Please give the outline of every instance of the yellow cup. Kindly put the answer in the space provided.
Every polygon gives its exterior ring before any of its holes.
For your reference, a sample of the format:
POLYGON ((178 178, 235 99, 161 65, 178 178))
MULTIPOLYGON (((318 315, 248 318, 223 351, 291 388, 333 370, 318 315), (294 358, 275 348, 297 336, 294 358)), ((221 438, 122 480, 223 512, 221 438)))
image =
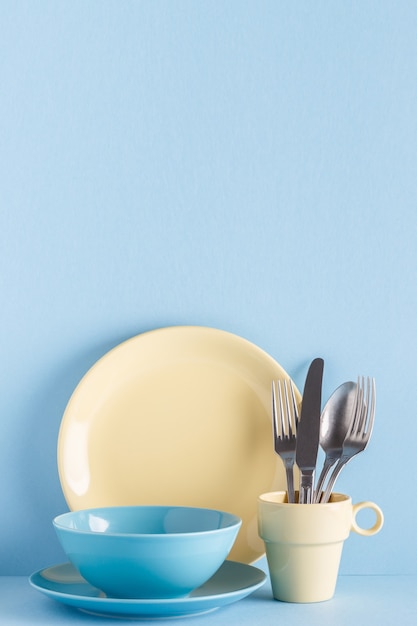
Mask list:
POLYGON ((383 512, 374 502, 362 502, 354 505, 348 495, 333 493, 328 504, 290 504, 287 500, 287 493, 283 491, 263 494, 258 498, 258 531, 265 544, 268 565, 274 598, 280 601, 302 603, 326 601, 334 596, 344 540, 349 536, 350 530, 365 536, 375 535, 383 527, 383 512), (356 520, 357 513, 364 508, 372 509, 377 517, 373 526, 367 529, 359 526, 356 520))

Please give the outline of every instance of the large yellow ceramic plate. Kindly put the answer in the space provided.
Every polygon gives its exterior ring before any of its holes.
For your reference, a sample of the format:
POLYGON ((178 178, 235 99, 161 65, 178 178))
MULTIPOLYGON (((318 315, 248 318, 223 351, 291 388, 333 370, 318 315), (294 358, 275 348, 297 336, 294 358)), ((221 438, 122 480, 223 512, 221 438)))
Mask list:
POLYGON ((271 380, 289 376, 274 359, 255 345, 233 334, 220 330, 195 326, 179 326, 159 329, 136 336, 108 352, 88 371, 75 390, 64 413, 58 439, 58 469, 63 492, 69 507, 74 510, 93 507, 144 504, 169 504, 214 508, 232 512, 240 516, 243 524, 229 558, 250 564, 265 552, 257 531, 257 498, 260 493, 286 488, 283 462, 274 454, 271 421, 271 380))

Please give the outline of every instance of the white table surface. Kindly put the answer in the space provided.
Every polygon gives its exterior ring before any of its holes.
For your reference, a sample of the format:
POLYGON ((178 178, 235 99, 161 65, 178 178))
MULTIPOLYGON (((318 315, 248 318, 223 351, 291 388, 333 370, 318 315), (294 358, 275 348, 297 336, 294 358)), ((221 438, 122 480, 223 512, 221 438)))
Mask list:
MULTIPOLYGON (((346 626, 375 624, 379 626, 411 625, 417 624, 417 576, 339 576, 335 596, 330 601, 313 604, 287 604, 273 600, 269 579, 262 587, 249 596, 233 604, 205 614, 172 620, 161 619, 155 620, 136 620, 140 623, 156 623, 160 626, 168 625, 207 626, 224 624, 228 626, 276 626, 281 623, 287 626, 306 624, 310 626, 346 626)), ((112 622, 116 624, 135 622, 131 619, 124 620, 93 616, 59 603, 45 596, 29 585, 27 576, 2 576, 0 580, 0 625, 15 626, 69 626, 73 625, 110 626, 112 622)), ((256 565, 266 571, 266 564, 262 560, 256 565)))

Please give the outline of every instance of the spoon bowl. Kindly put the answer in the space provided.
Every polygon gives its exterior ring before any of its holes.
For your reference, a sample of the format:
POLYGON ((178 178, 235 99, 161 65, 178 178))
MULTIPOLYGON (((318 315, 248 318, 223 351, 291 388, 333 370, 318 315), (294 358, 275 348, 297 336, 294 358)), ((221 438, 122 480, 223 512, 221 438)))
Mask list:
POLYGON ((357 384, 351 381, 342 384, 335 390, 328 400, 321 414, 320 439, 320 445, 325 453, 325 458, 322 470, 317 484, 314 501, 319 502, 322 494, 324 482, 332 466, 340 459, 343 449, 343 444, 349 429, 355 405, 356 397, 357 384))

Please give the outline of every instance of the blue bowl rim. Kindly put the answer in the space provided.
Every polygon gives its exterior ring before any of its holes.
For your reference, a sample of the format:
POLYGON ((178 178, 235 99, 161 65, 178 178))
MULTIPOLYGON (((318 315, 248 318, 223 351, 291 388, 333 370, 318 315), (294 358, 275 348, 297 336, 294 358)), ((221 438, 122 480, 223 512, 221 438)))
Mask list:
POLYGON ((113 506, 96 507, 65 512, 56 516, 53 520, 53 525, 57 530, 80 535, 115 537, 131 537, 151 539, 159 539, 179 537, 189 537, 220 533, 235 528, 239 529, 242 524, 242 519, 235 514, 222 510, 202 507, 198 507, 175 505, 117 505, 113 506), (107 512, 117 510, 144 510, 146 509, 161 510, 176 509, 194 511, 212 512, 229 517, 230 519, 226 525, 220 528, 215 528, 208 530, 167 533, 153 533, 101 532, 92 530, 72 528, 67 525, 63 522, 80 513, 92 514, 102 512, 107 512))

